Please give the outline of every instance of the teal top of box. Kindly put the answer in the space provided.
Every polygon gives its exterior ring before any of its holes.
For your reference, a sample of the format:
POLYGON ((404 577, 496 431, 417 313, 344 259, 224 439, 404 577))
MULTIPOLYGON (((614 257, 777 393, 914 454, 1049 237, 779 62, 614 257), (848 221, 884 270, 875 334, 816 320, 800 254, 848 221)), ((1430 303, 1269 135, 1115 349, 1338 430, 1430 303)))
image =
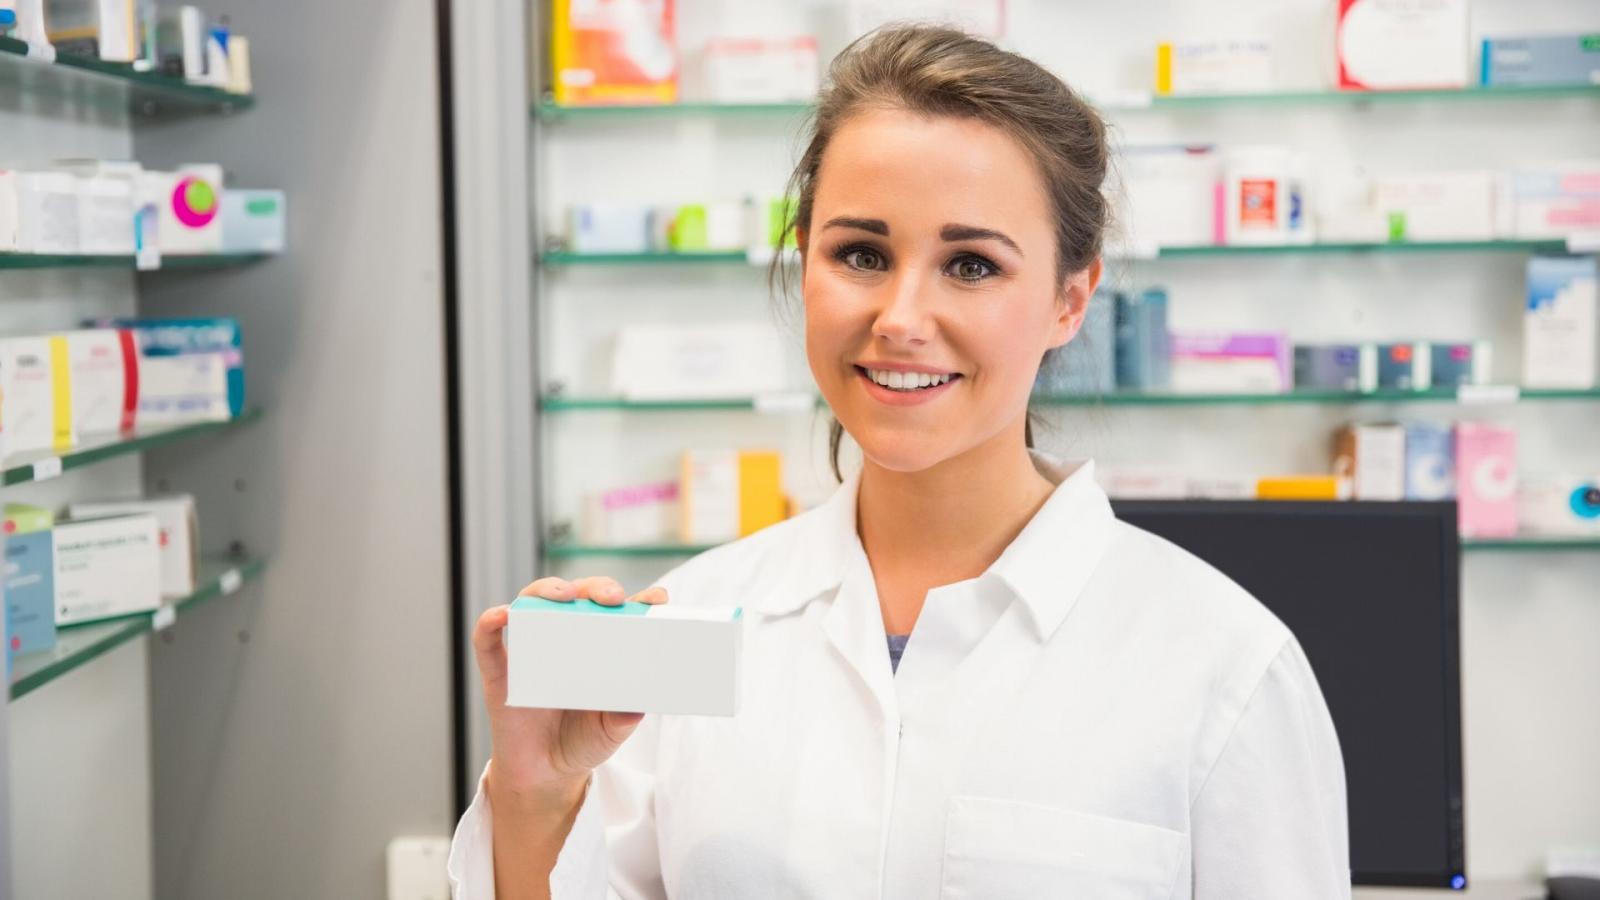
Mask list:
POLYGON ((556 601, 543 598, 521 596, 512 603, 511 609, 517 611, 535 611, 539 610, 592 613, 627 616, 646 614, 650 608, 650 604, 629 601, 617 606, 610 606, 596 603, 592 600, 582 599, 571 601, 556 601))
MULTIPOLYGON (((619 616, 645 616, 654 608, 659 609, 662 617, 677 617, 680 608, 669 608, 665 605, 626 601, 619 605, 603 605, 587 599, 568 601, 559 601, 536 597, 518 596, 509 607, 514 611, 552 611, 586 613, 619 616)), ((734 608, 728 620, 742 619, 742 608, 734 608)), ((685 609, 683 617, 692 617, 692 611, 685 609)))

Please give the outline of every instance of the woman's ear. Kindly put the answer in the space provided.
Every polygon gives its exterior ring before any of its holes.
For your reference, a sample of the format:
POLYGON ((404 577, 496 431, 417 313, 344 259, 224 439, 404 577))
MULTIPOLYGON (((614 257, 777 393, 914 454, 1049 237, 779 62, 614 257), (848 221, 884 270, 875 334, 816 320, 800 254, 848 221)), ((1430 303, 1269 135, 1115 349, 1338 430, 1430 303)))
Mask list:
POLYGON ((1068 276, 1062 286, 1062 299, 1059 304, 1049 345, 1051 349, 1058 348, 1072 340, 1081 328, 1092 298, 1103 276, 1103 261, 1097 257, 1085 268, 1068 276))

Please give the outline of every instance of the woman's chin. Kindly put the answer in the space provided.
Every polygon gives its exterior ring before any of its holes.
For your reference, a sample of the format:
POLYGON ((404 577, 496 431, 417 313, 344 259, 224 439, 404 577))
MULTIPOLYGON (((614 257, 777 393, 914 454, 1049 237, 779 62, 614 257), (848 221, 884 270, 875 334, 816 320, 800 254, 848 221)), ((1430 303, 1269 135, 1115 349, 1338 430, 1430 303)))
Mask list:
POLYGON ((883 437, 879 438, 870 438, 864 442, 858 441, 865 459, 880 468, 901 473, 912 473, 930 469, 954 455, 946 448, 929 441, 926 437, 908 439, 883 437))

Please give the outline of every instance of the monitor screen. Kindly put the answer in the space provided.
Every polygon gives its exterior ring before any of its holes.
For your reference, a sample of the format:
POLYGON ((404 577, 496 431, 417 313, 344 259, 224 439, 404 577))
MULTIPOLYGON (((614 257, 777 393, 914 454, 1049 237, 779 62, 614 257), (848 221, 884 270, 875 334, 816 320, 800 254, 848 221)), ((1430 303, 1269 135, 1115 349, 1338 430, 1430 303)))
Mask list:
POLYGON ((1458 656, 1459 566, 1456 508, 1453 503, 1315 503, 1234 501, 1118 501, 1114 505, 1120 519, 1166 538, 1207 561, 1252 593, 1293 631, 1313 666, 1339 735, 1347 775, 1352 876, 1355 884, 1460 887, 1465 885, 1458 656))

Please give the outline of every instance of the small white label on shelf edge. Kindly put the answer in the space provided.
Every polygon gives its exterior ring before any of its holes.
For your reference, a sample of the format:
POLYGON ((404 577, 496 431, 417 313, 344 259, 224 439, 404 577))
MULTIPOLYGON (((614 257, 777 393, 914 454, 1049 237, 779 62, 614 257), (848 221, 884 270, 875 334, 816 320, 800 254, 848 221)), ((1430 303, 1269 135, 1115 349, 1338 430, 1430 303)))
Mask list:
POLYGON ((152 617, 152 627, 154 631, 159 632, 164 630, 175 622, 177 615, 176 607, 168 605, 157 608, 152 617))
POLYGON ((1520 388, 1514 385, 1463 385, 1458 388, 1457 399, 1460 403, 1470 405, 1484 405, 1516 403, 1520 398, 1520 388))
POLYGON ((814 407, 815 399, 812 395, 801 392, 776 392, 758 395, 754 398, 753 405, 756 412, 764 414, 782 414, 808 411, 814 407))
POLYGON ((221 594, 225 596, 230 595, 239 590, 243 583, 243 579, 242 575, 238 569, 230 569, 221 575, 219 582, 221 594))
POLYGON ((1567 237, 1566 244, 1567 252, 1575 254, 1593 253, 1600 252, 1600 231, 1594 232, 1581 232, 1572 234, 1567 237))
POLYGON ((33 464, 33 481, 44 481, 60 476, 63 470, 62 460, 58 457, 52 457, 47 459, 39 460, 33 464))
POLYGON ((57 57, 56 50, 52 44, 32 42, 27 43, 28 48, 26 58, 38 60, 45 62, 55 62, 57 57))

